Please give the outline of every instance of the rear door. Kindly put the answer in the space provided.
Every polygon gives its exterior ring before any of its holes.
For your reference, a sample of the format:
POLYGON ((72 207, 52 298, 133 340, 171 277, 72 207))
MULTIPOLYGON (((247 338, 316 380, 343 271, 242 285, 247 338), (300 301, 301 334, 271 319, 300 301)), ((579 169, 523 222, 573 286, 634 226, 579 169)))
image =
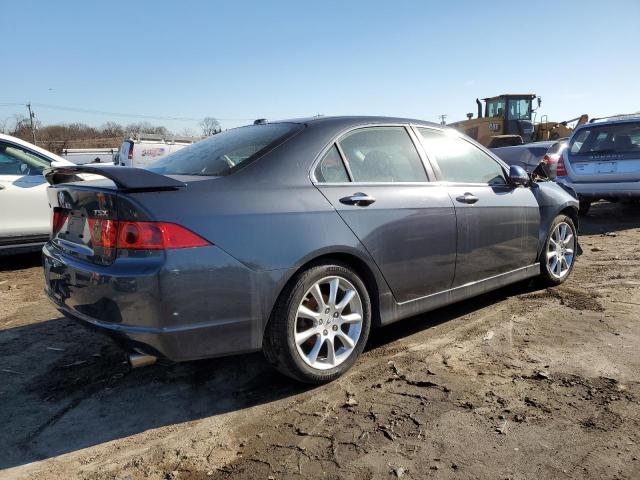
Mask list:
POLYGON ((455 207, 457 222, 457 257, 454 286, 458 286, 484 279, 536 263, 540 219, 538 202, 529 188, 508 186, 503 166, 478 147, 457 133, 419 127, 417 129, 430 159, 435 161, 436 173, 446 188, 455 207))
POLYGON ((132 166, 132 159, 134 144, 134 142, 130 140, 125 140, 122 144, 119 151, 118 156, 118 161, 121 166, 132 166))
POLYGON ((453 279, 456 250, 456 224, 454 208, 445 188, 430 181, 430 177, 412 139, 413 133, 404 125, 362 127, 346 133, 324 153, 314 172, 316 186, 323 193, 370 254, 380 269, 398 302, 407 301, 450 288, 453 279))
POLYGON ((640 121, 631 121, 613 124, 591 124, 577 131, 571 139, 569 146, 565 153, 565 165, 568 175, 573 182, 627 182, 640 181, 640 121))

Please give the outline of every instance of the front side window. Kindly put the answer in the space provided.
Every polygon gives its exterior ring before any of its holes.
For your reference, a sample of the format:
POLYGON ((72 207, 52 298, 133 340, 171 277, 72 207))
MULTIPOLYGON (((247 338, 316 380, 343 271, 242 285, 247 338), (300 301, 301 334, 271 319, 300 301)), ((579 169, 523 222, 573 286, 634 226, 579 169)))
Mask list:
POLYGON ((408 133, 403 127, 370 127, 361 129, 346 135, 339 143, 348 163, 355 182, 424 182, 428 181, 424 166, 408 133))
POLYGON ((321 182, 333 183, 336 182, 349 182, 349 178, 345 167, 335 144, 325 153, 325 154, 316 168, 315 173, 316 181, 321 182))
POLYGON ((49 162, 25 149, 14 145, 0 143, 0 175, 41 175, 45 167, 51 166, 49 162))
POLYGON ((458 136, 427 128, 418 128, 422 137, 428 154, 436 160, 445 181, 460 183, 481 183, 493 186, 506 184, 504 172, 500 164, 481 150, 469 142, 458 136))
POLYGON ((298 124, 286 123, 277 123, 273 124, 253 125, 233 129, 217 134, 167 156, 149 165, 148 169, 157 173, 179 175, 224 176, 232 173, 242 166, 257 158, 284 139, 299 130, 302 126, 298 124))

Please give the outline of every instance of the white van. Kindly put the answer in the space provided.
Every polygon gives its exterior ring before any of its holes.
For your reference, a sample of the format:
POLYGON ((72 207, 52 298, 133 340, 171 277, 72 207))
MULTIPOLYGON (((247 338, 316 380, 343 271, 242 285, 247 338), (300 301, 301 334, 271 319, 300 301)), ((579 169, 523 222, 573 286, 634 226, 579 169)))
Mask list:
POLYGON ((176 136, 166 137, 162 135, 148 134, 140 134, 134 137, 124 140, 117 155, 117 160, 115 163, 122 166, 135 167, 145 167, 152 163, 158 159, 196 142, 202 138, 196 137, 180 137, 176 136))
POLYGON ((114 148, 83 148, 81 149, 64 149, 62 152, 61 157, 75 164, 104 163, 113 163, 118 149, 114 148))

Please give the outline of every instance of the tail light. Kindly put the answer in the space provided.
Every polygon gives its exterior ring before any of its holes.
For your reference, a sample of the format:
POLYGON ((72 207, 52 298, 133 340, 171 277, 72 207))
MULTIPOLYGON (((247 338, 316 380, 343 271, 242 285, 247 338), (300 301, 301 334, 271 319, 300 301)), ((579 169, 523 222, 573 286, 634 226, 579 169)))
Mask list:
POLYGON ((68 217, 68 211, 64 210, 59 207, 54 207, 53 210, 52 233, 54 235, 59 232, 66 221, 68 217))
POLYGON ((566 167, 564 161, 563 155, 561 154, 558 159, 557 162, 556 172, 556 176, 560 177, 561 176, 567 176, 567 172, 566 167))
POLYGON ((549 166, 553 164, 553 163, 557 161, 557 158, 555 158, 547 154, 543 157, 543 162, 547 165, 549 166))
POLYGON ((130 145, 128 152, 127 158, 128 160, 132 160, 133 159, 133 155, 134 143, 129 141, 130 145))
POLYGON ((107 248, 113 248, 117 247, 117 238, 118 222, 110 219, 101 219, 89 218, 88 221, 92 245, 107 248))
POLYGON ((92 244, 99 247, 135 250, 158 250, 200 247, 210 245, 208 241, 187 229, 177 224, 162 222, 141 222, 119 221, 107 219, 98 219, 90 218, 89 222, 92 244))

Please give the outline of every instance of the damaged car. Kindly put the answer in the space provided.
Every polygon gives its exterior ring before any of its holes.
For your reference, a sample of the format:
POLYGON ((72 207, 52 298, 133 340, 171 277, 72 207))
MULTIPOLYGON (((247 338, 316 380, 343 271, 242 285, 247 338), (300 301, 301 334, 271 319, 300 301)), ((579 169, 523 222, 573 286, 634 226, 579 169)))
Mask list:
POLYGON ((262 350, 273 367, 300 381, 319 384, 335 379, 352 367, 364 348, 371 329, 530 278, 549 286, 559 285, 570 277, 578 252, 578 201, 571 191, 550 181, 537 181, 518 166, 509 167, 487 149, 453 129, 418 120, 380 117, 316 117, 278 122, 258 121, 252 125, 231 129, 162 158, 147 169, 109 168, 93 165, 52 168, 47 171, 49 201, 53 207, 52 234, 43 251, 47 295, 64 315, 108 334, 129 351, 133 364, 150 363, 160 357, 182 361, 262 350), (102 175, 101 180, 81 181, 78 174, 102 175))

